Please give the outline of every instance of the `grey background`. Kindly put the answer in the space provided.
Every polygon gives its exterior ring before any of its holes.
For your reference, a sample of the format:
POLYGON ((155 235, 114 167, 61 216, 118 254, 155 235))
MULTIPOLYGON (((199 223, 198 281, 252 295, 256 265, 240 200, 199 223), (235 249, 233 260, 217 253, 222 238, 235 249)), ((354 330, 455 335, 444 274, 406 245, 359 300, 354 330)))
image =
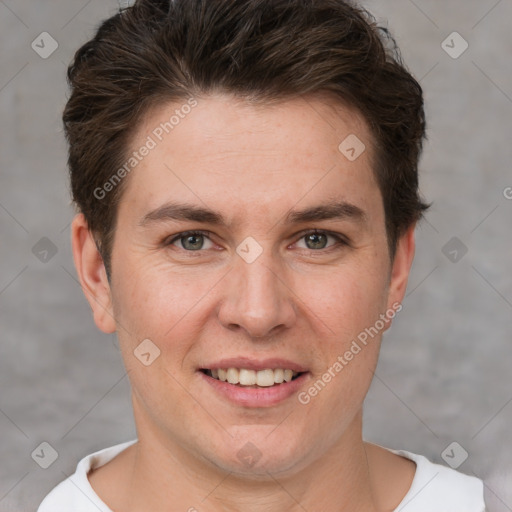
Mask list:
MULTIPOLYGON (((381 358, 365 407, 365 438, 385 446, 420 453, 441 464, 443 449, 457 441, 470 455, 458 470, 483 478, 489 511, 512 511, 512 382, 509 369, 512 353, 512 201, 505 197, 512 186, 512 71, 511 0, 422 0, 383 0, 365 2, 381 23, 388 24, 398 41, 407 65, 424 86, 430 135, 421 164, 422 194, 435 205, 417 231, 417 254, 403 311, 385 337, 381 358), (455 30, 470 44, 468 50, 455 60, 440 45, 455 30), (459 259, 463 245, 468 251, 457 263, 449 253, 455 246, 459 259), (442 250, 454 236, 456 245, 442 250)), ((92 451, 135 437, 128 386, 114 337, 96 331, 88 306, 77 283, 69 243, 72 214, 67 184, 66 153, 60 117, 68 93, 64 73, 74 51, 92 35, 99 21, 115 13, 116 1, 0 0, 0 233, 0 511, 34 511, 41 500, 57 483, 73 472, 79 459, 92 451), (45 471, 30 456, 43 440, 58 451, 58 459, 45 471), (58 48, 47 60, 40 57, 30 45, 45 30, 58 42, 58 48), (58 252, 46 262, 39 260, 32 250, 45 237, 49 238, 58 252)))

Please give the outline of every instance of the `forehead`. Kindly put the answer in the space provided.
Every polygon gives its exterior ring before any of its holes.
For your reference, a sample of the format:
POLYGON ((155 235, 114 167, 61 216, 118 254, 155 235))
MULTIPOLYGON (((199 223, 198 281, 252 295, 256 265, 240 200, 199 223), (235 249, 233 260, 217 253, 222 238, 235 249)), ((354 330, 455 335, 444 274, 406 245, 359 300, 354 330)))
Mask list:
POLYGON ((146 112, 135 135, 134 145, 151 134, 158 145, 172 143, 172 139, 188 137, 188 144, 193 146, 200 138, 221 140, 229 138, 231 142, 241 142, 241 137, 256 143, 263 142, 264 146, 258 149, 267 149, 273 146, 281 146, 288 141, 285 135, 292 135, 293 140, 309 143, 302 148, 315 146, 320 147, 330 144, 335 154, 341 137, 348 134, 357 135, 365 141, 369 153, 373 153, 373 139, 364 118, 357 109, 338 98, 332 93, 326 91, 308 95, 303 95, 278 101, 248 100, 228 94, 217 94, 185 99, 153 106, 146 112), (270 136, 265 140, 265 133, 270 136))
POLYGON ((130 176, 125 194, 135 208, 155 208, 170 198, 220 206, 227 210, 237 206, 265 211, 287 207, 302 200, 348 196, 354 201, 363 201, 368 192, 379 193, 373 174, 371 163, 373 148, 371 136, 365 121, 356 110, 323 97, 300 97, 274 104, 251 104, 226 95, 194 98, 195 104, 185 101, 160 105, 148 111, 133 141, 131 149, 136 151, 149 142, 152 148, 142 159, 130 176))

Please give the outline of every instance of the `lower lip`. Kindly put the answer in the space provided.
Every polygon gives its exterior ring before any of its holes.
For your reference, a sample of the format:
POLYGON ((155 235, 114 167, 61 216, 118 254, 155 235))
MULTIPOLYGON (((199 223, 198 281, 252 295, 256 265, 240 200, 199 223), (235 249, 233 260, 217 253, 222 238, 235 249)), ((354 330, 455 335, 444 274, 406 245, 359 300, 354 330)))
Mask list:
POLYGON ((233 385, 213 378, 200 371, 198 372, 208 385, 210 385, 218 394, 239 406, 255 408, 262 407, 270 407, 279 404, 296 393, 304 384, 309 374, 308 372, 303 373, 295 379, 289 382, 284 382, 270 387, 252 388, 233 385))

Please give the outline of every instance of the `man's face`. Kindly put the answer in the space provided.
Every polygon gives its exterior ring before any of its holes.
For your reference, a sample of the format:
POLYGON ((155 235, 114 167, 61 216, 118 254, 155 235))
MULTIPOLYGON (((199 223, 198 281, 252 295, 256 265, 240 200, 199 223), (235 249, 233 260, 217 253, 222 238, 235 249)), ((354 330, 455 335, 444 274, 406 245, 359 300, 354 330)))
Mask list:
POLYGON ((272 107, 252 107, 238 103, 224 95, 203 99, 159 142, 153 130, 171 117, 180 105, 163 106, 149 114, 131 149, 138 149, 151 137, 158 143, 131 173, 118 210, 118 222, 112 253, 112 278, 110 290, 121 350, 131 381, 139 439, 152 435, 174 452, 199 459, 227 471, 258 473, 299 470, 348 439, 353 431, 377 361, 383 325, 376 323, 402 296, 400 268, 395 272, 389 258, 382 198, 370 166, 370 133, 356 112, 337 106, 337 113, 319 99, 297 99, 272 107), (176 205, 214 211, 225 223, 207 217, 191 219, 174 215, 176 205), (351 150, 339 144, 353 134, 367 147, 355 161, 351 150), (337 205, 337 215, 297 215, 307 210, 337 205), (229 367, 228 378, 249 383, 258 378, 262 386, 235 384, 218 380, 229 367), (368 328, 379 331, 355 348, 353 341, 368 328), (261 372, 265 370, 291 370, 299 374, 290 382, 269 384, 289 377, 289 372, 261 372), (147 363, 161 353, 151 364, 145 365, 133 352, 145 340, 142 360, 147 363), (320 379, 316 393, 309 389, 320 379), (188 231, 201 231, 194 235, 182 234, 188 231))

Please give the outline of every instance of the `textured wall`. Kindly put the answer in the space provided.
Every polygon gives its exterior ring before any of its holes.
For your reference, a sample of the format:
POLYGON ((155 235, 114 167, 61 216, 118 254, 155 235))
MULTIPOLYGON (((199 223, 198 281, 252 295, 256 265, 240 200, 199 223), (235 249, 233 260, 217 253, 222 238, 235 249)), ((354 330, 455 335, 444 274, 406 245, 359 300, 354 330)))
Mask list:
MULTIPOLYGON (((512 356, 512 140, 512 37, 510 33, 512 2, 505 0, 384 0, 365 2, 381 23, 386 23, 397 38, 406 62, 425 89, 430 135, 421 164, 423 195, 435 204, 417 231, 417 252, 404 309, 384 339, 379 366, 365 406, 365 438, 382 445, 421 453, 441 463, 443 450, 454 441, 456 458, 466 450, 469 456, 458 470, 484 478, 489 511, 512 511, 512 384, 509 367, 512 356)), ((0 0, 0 239, 0 511, 32 511, 52 487, 72 472, 79 458, 92 451, 135 437, 128 386, 114 337, 103 335, 94 326, 89 309, 76 280, 69 244, 72 209, 69 203, 65 148, 60 117, 68 93, 64 73, 74 51, 93 34, 94 27, 117 8, 116 1, 84 0, 55 1, 0 0), (45 471, 30 456, 42 442, 48 442, 58 453, 58 459, 45 471)))

